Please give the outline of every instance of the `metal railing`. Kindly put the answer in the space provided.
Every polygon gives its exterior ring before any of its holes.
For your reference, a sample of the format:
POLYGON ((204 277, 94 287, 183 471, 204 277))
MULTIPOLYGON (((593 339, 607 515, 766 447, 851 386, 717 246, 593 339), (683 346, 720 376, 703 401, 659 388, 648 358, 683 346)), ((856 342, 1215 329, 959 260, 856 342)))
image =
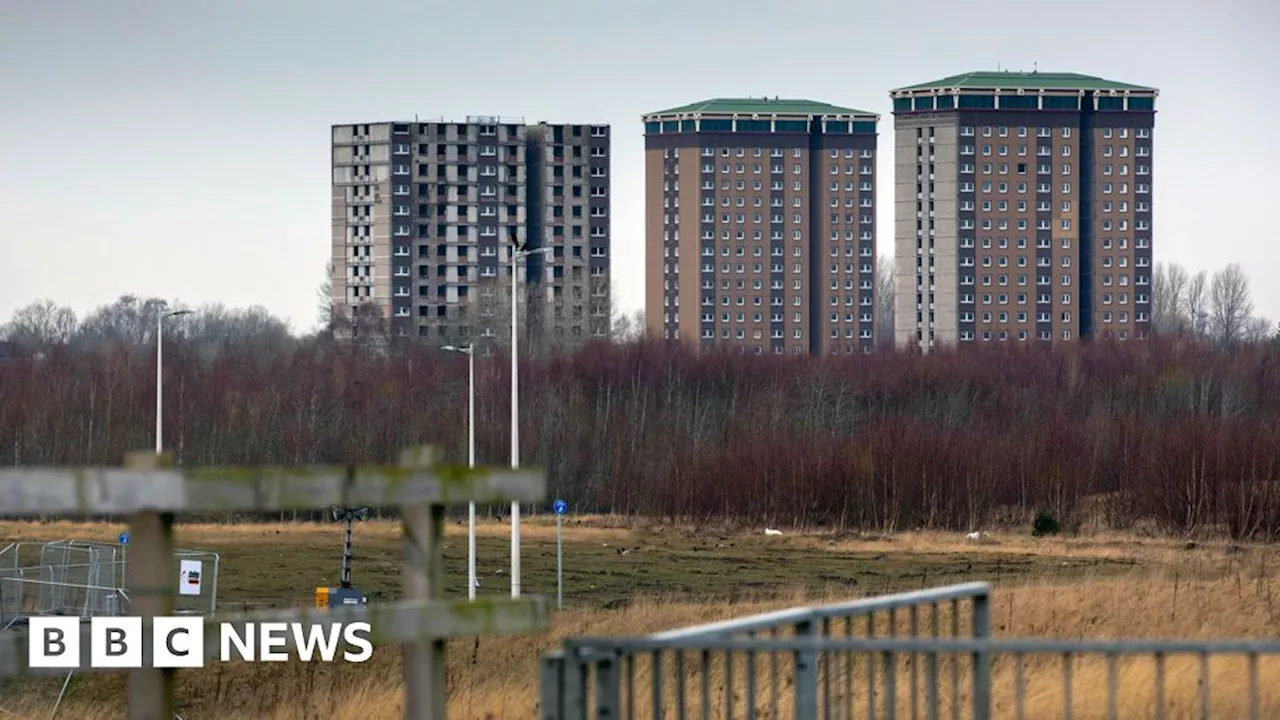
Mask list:
MULTIPOLYGON (((215 552, 190 549, 175 549, 172 555, 175 561, 180 563, 184 561, 197 563, 197 568, 208 581, 199 583, 193 592, 187 594, 179 593, 175 600, 174 614, 202 615, 206 616, 213 615, 217 609, 218 587, 221 559, 220 554, 215 552)), ((127 593, 128 589, 127 584, 122 587, 127 593)))
POLYGON ((988 720, 993 717, 1034 718, 1140 718, 1209 717, 1216 712, 1227 718, 1280 717, 1280 641, 1214 641, 999 639, 991 637, 989 587, 983 582, 837 604, 783 611, 638 638, 574 638, 542 659, 540 717, 546 720, 601 718, 793 718, 797 720, 929 718, 988 720), (1226 687, 1215 699, 1209 689, 1217 682, 1226 687), (1274 698, 1263 697, 1262 688, 1277 688, 1274 698))
POLYGON ((86 620, 96 617, 118 616, 128 608, 128 594, 122 589, 117 587, 19 577, 0 577, 0 629, 8 629, 23 622, 33 616, 73 616, 86 620))
MULTIPOLYGON (((678 718, 687 717, 690 673, 697 684, 698 717, 733 717, 804 718, 829 717, 832 707, 851 707, 859 696, 852 657, 834 658, 813 643, 840 638, 895 636, 904 630, 914 637, 926 628, 932 638, 986 637, 990 631, 990 593, 985 583, 970 583, 935 589, 769 613, 631 639, 578 638, 565 641, 563 651, 546 654, 542 662, 540 712, 544 720, 607 718, 641 716, 666 717, 670 707, 678 718), (712 670, 713 652, 725 643, 741 645, 736 672, 734 653, 721 652, 720 672, 712 670), (649 691, 642 696, 634 691, 638 672, 649 678, 649 691), (766 649, 762 643, 794 643, 789 649, 766 649), (669 664, 671 672, 670 689, 664 689, 669 664), (712 684, 723 690, 713 699, 712 684), (742 693, 733 687, 740 676, 742 693), (691 668, 686 662, 691 653, 695 660, 691 668)), ((922 669, 936 693, 941 672, 950 677, 953 698, 960 694, 961 666, 957 661, 944 668, 935 657, 926 657, 922 668, 916 652, 909 657, 913 697, 922 669)), ((975 709, 987 702, 982 693, 989 666, 985 655, 975 653, 971 661, 972 701, 975 709)), ((894 692, 893 686, 882 689, 870 681, 864 702, 873 714, 879 694, 894 692)), ((876 677, 875 657, 863 664, 871 679, 876 677)))
MULTIPOLYGON (((16 567, 0 567, 0 630, 32 615, 77 615, 83 618, 128 614, 127 561, 124 554, 84 556, 78 553, 63 555, 42 553, 40 557, 45 564, 16 567)), ((173 614, 209 616, 216 611, 220 557, 216 552, 178 549, 173 554, 175 561, 197 561, 201 569, 208 567, 207 582, 201 582, 194 592, 177 592, 173 614)), ((43 547, 56 546, 64 541, 45 543, 43 547)))
POLYGON ((40 548, 39 565, 51 568, 52 572, 56 573, 58 568, 77 568, 86 573, 83 577, 75 578, 68 576, 47 578, 54 582, 79 582, 101 585, 115 586, 124 582, 123 572, 126 564, 126 551, 125 546, 87 541, 67 540, 44 542, 40 548))
POLYGON ((96 568, 94 565, 75 564, 62 566, 37 565, 0 569, 0 629, 9 626, 17 619, 31 614, 67 614, 80 603, 64 601, 64 597, 80 595, 79 591, 71 590, 64 593, 59 586, 68 585, 79 588, 90 587, 112 589, 115 585, 99 585, 90 582, 96 568))
MULTIPOLYGON (((226 468, 172 469, 172 456, 143 452, 129 454, 124 468, 55 469, 35 468, 0 470, 0 505, 7 515, 129 515, 131 539, 126 581, 132 614, 141 616, 148 633, 152 617, 174 614, 176 561, 172 540, 173 513, 296 510, 364 506, 401 508, 403 529, 404 599, 397 602, 319 610, 311 608, 206 618, 206 632, 213 636, 219 623, 231 622, 243 632, 247 623, 280 621, 322 626, 358 621, 369 622, 374 645, 403 645, 404 716, 415 720, 445 717, 445 643, 448 638, 541 631, 548 627, 549 605, 543 596, 486 599, 482 609, 467 601, 443 601, 442 539, 446 509, 456 504, 534 502, 544 499, 545 479, 541 471, 459 467, 439 465, 431 447, 404 450, 398 467, 226 468)), ((151 668, 151 643, 145 643, 142 667, 129 670, 128 709, 129 718, 165 718, 173 716, 173 669, 151 668)), ((28 637, 25 631, 0 632, 0 678, 66 673, 66 669, 47 670, 28 667, 28 637)), ((216 657, 218 643, 206 643, 205 653, 216 657)), ((82 648, 90 645, 87 626, 81 638, 82 648)))

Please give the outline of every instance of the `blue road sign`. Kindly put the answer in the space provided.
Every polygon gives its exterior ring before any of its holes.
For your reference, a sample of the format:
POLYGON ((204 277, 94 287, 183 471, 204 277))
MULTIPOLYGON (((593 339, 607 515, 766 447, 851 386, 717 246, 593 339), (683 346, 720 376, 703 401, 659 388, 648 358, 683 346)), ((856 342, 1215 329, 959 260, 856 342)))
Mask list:
POLYGON ((562 500, 556 500, 553 505, 553 507, 555 514, 560 515, 564 514, 567 510, 567 503, 562 500))
POLYGON ((126 545, 129 543, 130 535, 126 532, 121 532, 118 539, 121 545, 126 545))

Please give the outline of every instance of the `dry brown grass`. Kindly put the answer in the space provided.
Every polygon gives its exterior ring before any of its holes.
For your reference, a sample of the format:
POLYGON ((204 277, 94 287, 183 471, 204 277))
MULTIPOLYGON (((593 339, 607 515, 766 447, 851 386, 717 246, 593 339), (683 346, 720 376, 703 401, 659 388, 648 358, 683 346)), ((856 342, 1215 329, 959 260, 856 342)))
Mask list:
MULTIPOLYGON (((1183 540, 1108 532, 1035 538, 1023 532, 994 533, 977 544, 960 534, 926 531, 876 535, 841 533, 819 530, 795 530, 772 542, 833 552, 992 555, 1043 556, 1134 561, 1147 565, 1176 564, 1188 558, 1188 550, 1212 551, 1267 550, 1266 546, 1241 546, 1224 541, 1189 543, 1183 540)), ((598 542, 619 545, 636 542, 637 538, 661 536, 694 537, 709 541, 748 538, 759 540, 753 534, 715 529, 699 529, 607 516, 586 516, 565 522, 563 530, 566 543, 598 542)), ((334 537, 340 531, 335 524, 294 523, 266 524, 181 524, 177 531, 178 542, 195 546, 230 544, 264 538, 311 541, 334 537)), ((127 524, 57 521, 49 522, 0 522, 0 542, 58 539, 77 539, 113 542, 127 524)), ((356 543, 400 540, 399 523, 385 520, 359 523, 356 543)), ((523 518, 521 526, 522 539, 555 541, 555 520, 543 515, 523 518)), ((479 518, 476 535, 481 538, 508 538, 510 527, 506 521, 479 518)), ((446 538, 466 537, 466 527, 462 522, 453 522, 446 529, 446 538)))
MULTIPOLYGON (((1182 542, 1114 536, 1041 540, 1001 534, 978 546, 951 535, 913 533, 884 538, 853 538, 822 534, 784 538, 787 547, 821 553, 830 564, 889 554, 905 563, 917 556, 949 555, 957 567, 987 556, 1044 559, 1032 571, 996 583, 992 626, 999 637, 1276 637, 1280 624, 1270 576, 1280 556, 1271 548, 1208 543, 1189 548, 1182 542), (1060 577, 1053 568, 1072 559, 1102 559, 1124 563, 1123 571, 1060 577)), ((548 634, 451 642, 449 677, 451 718, 530 718, 536 715, 538 657, 568 637, 642 634, 809 602, 849 598, 863 593, 849 587, 836 593, 779 587, 771 601, 740 603, 642 599, 620 608, 585 607, 557 613, 548 634)), ((399 660, 395 649, 380 649, 369 663, 357 666, 231 664, 179 675, 178 694, 184 718, 299 720, 321 716, 375 720, 402 717, 399 660)), ((179 541, 193 545, 249 543, 287 538, 309 543, 318 532, 330 538, 332 526, 237 526, 182 527, 179 541)), ((77 680, 60 716, 97 720, 122 717, 122 676, 94 676, 77 680)), ((1027 718, 1062 718, 1061 662, 1056 658, 1034 658, 1027 661, 1027 718)), ((1212 663, 1211 689, 1214 717, 1246 717, 1244 661, 1222 658, 1212 663)), ((1101 658, 1075 663, 1073 711, 1076 718, 1105 717, 1106 668, 1101 658)), ((1152 716, 1153 664, 1135 661, 1121 666, 1119 716, 1132 719, 1152 716)), ((1189 717, 1197 698, 1198 668, 1194 658, 1167 661, 1168 718, 1189 717)), ((23 717, 45 716, 56 691, 53 681, 27 682, 0 694, 0 706, 23 717)), ((37 527, 0 525, 0 539, 69 537, 114 538, 116 527, 51 524, 37 527)), ((652 537, 653 527, 641 532, 600 520, 566 528, 566 543, 634 543, 638 536, 652 537)), ((1265 701, 1262 717, 1280 716, 1280 659, 1260 665, 1265 701)), ((1012 717, 1012 662, 1000 658, 995 665, 997 716, 1012 717)), ((361 525, 361 538, 394 540, 399 530, 392 522, 361 525)), ((725 717, 723 673, 718 660, 711 674, 714 711, 725 717)), ((743 660, 734 658, 737 698, 731 717, 745 716, 743 660)), ((554 526, 540 518, 524 524, 529 539, 554 537, 554 526)), ((690 717, 701 717, 696 698, 695 663, 687 663, 690 717)), ((505 540, 506 525, 484 522, 480 536, 505 540)), ((711 534, 710 542, 766 543, 763 538, 711 534)), ((866 714, 865 676, 856 689, 859 716, 866 714)), ((646 696, 647 667, 637 667, 637 690, 646 696)), ((899 675, 900 711, 906 712, 906 675, 899 675)), ((970 579, 960 571, 953 577, 938 576, 930 585, 970 579)), ((659 534, 675 537, 684 531, 668 528, 659 534)), ((664 684, 669 690, 673 682, 669 663, 664 684)), ((636 710, 649 710, 644 699, 636 710)))

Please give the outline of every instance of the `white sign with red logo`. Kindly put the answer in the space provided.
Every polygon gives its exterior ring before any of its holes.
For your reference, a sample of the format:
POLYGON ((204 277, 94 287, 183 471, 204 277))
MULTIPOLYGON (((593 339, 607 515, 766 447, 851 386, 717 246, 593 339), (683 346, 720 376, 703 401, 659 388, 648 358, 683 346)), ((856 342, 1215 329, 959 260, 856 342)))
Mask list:
POLYGON ((200 595, 202 576, 202 562, 198 560, 181 559, 180 564, 179 595, 200 595))

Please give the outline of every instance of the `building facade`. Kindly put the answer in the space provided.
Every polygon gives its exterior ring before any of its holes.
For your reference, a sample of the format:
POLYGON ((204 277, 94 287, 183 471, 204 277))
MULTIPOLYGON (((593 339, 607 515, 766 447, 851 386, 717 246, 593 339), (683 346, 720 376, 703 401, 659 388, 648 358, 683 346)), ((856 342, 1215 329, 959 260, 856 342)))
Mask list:
POLYGON ((358 335, 368 318, 392 336, 420 338, 444 345, 486 340, 499 345, 509 338, 513 246, 551 249, 546 253, 533 253, 516 261, 518 292, 531 343, 573 344, 608 334, 610 318, 610 131, 608 125, 525 123, 492 117, 471 117, 465 122, 389 122, 337 125, 332 127, 332 303, 341 320, 334 332, 358 335))
POLYGON ((895 129, 895 345, 922 348, 988 341, 1066 343, 1095 337, 1125 340, 1145 338, 1150 329, 1152 257, 1152 143, 1157 89, 1071 73, 997 71, 968 73, 892 91, 895 129))
POLYGON ((808 100, 762 99, 714 99, 645 115, 645 313, 648 333, 653 337, 682 340, 703 348, 725 344, 752 353, 823 354, 869 351, 874 343, 876 245, 875 222, 875 159, 878 115, 808 100))

